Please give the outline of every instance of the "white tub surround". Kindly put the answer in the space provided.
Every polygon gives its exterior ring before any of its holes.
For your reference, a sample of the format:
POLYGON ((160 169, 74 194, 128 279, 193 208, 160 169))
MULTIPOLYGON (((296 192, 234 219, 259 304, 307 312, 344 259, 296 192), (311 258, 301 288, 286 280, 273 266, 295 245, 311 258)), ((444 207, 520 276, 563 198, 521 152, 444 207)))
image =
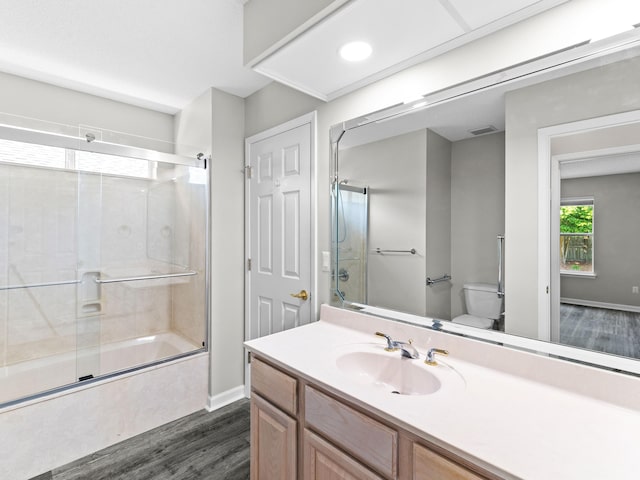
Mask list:
POLYGON ((567 480, 636 479, 640 470, 640 458, 635 451, 640 424, 640 379, 578 364, 558 360, 345 310, 322 306, 320 322, 247 342, 246 347, 255 354, 340 397, 503 478, 528 480, 556 478, 567 480), (394 395, 382 389, 374 391, 371 386, 359 383, 336 366, 336 360, 346 352, 362 350, 385 341, 373 334, 380 330, 403 342, 411 337, 423 360, 427 349, 434 347, 449 350, 449 356, 437 358, 442 368, 459 373, 464 382, 449 382, 446 375, 441 375, 444 384, 438 392, 427 395, 394 395))
POLYGON ((207 400, 208 354, 205 352, 76 388, 43 398, 23 403, 0 410, 0 478, 4 480, 22 480, 38 475, 126 439, 187 415, 204 408, 207 400))

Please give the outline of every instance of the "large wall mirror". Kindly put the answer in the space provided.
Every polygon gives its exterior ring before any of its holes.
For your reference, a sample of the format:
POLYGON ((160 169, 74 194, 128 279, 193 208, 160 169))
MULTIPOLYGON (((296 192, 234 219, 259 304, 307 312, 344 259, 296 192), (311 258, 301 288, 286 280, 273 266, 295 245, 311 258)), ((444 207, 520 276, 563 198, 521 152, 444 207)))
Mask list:
POLYGON ((632 373, 640 373, 640 178, 640 35, 633 31, 593 43, 587 43, 415 100, 335 125, 331 130, 333 174, 332 191, 332 296, 334 304, 475 337, 632 373))

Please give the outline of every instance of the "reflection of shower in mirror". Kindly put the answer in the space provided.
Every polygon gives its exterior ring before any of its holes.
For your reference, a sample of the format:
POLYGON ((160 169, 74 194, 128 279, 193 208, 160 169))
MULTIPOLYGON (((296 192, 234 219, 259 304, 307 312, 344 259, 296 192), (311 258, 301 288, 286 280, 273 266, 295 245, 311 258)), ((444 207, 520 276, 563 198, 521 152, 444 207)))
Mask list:
POLYGON ((366 302, 367 294, 366 283, 368 232, 368 188, 348 185, 348 179, 343 179, 335 186, 334 203, 336 223, 336 230, 333 237, 335 258, 340 258, 340 267, 336 276, 334 270, 334 281, 344 299, 354 302, 366 302))

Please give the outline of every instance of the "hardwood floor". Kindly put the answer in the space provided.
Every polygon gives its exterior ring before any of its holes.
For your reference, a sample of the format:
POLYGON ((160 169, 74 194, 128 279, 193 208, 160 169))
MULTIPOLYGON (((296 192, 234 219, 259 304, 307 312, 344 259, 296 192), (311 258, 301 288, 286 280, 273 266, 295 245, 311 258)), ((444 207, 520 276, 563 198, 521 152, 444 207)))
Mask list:
POLYGON ((234 480, 249 480, 250 402, 244 399, 210 413, 203 410, 112 446, 47 473, 35 477, 30 480, 152 480, 185 480, 189 479, 234 480))
POLYGON ((640 313, 629 312, 614 310, 565 304, 561 304, 560 315, 560 343, 632 358, 640 358, 640 313))

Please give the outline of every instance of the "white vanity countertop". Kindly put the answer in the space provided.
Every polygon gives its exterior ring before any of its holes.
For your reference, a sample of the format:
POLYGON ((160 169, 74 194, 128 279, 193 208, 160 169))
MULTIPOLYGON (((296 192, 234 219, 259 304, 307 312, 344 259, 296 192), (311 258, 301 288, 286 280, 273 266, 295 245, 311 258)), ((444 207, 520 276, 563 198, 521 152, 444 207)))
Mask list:
MULTIPOLYGON (((360 406, 425 438, 505 478, 540 479, 619 480, 640 478, 640 397, 626 403, 639 408, 629 408, 503 371, 485 367, 461 358, 456 354, 463 348, 485 355, 499 356, 507 349, 426 329, 323 306, 322 320, 309 325, 247 342, 248 349, 320 386, 344 396, 360 406), (443 387, 432 395, 396 395, 355 382, 353 377, 337 368, 336 359, 346 352, 384 347, 384 339, 373 336, 377 329, 389 334, 397 341, 412 338, 423 359, 428 347, 448 348, 450 356, 437 358, 440 365, 430 368, 442 381, 443 387), (357 319, 353 328, 347 327, 345 316, 357 319)), ((509 351, 504 359, 514 364, 514 355, 525 355, 524 369, 531 368, 531 354, 509 351)), ((629 395, 637 396, 639 389, 632 383, 629 395)), ((640 379, 630 377, 624 381, 640 383, 640 379)), ((540 358, 542 365, 550 361, 540 358)))

